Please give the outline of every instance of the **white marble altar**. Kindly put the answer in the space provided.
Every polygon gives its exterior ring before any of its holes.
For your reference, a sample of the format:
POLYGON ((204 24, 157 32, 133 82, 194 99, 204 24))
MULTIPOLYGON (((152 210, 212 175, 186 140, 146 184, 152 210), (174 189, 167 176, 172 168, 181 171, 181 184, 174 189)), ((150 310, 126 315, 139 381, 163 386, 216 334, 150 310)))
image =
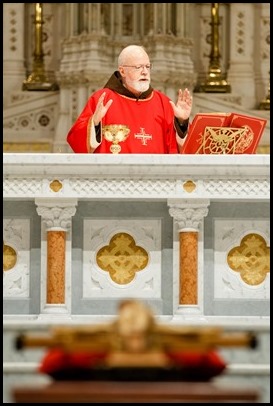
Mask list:
MULTIPOLYGON (((269 241, 270 155, 198 155, 141 155, 8 154, 3 155, 4 193, 4 243, 11 253, 16 253, 16 261, 4 271, 4 334, 5 346, 4 375, 7 389, 18 379, 18 373, 33 378, 41 352, 26 356, 15 353, 10 341, 22 330, 43 330, 55 324, 99 323, 114 316, 119 299, 129 296, 140 298, 150 304, 159 319, 175 324, 215 324, 232 329, 254 330, 262 341, 258 351, 240 350, 227 350, 223 353, 230 362, 226 379, 258 382, 268 401, 269 366, 268 362, 269 338, 269 241), (130 273, 114 275, 99 267, 96 254, 103 248, 108 249, 112 237, 125 233, 146 254, 147 266, 129 277, 130 273), (181 274, 186 263, 179 238, 192 233, 197 236, 197 253, 189 253, 197 264, 196 302, 188 303, 181 299, 181 274), (63 232, 66 236, 63 263, 64 281, 64 300, 54 303, 54 296, 60 292, 48 291, 48 272, 53 270, 52 281, 59 277, 54 269, 54 259, 47 255, 63 232), (243 258, 251 257, 251 263, 244 262, 242 271, 234 262, 234 251, 243 258)), ((56 259, 61 251, 56 244, 56 259)), ((61 286, 63 282, 60 278, 55 284, 61 286)))
MULTIPOLYGON (((77 300, 102 298, 107 299, 131 296, 144 297, 157 303, 156 308, 159 314, 184 315, 211 315, 206 310, 206 284, 210 281, 209 290, 215 299, 254 299, 269 300, 269 272, 264 272, 264 278, 247 284, 238 273, 232 272, 225 259, 228 252, 232 247, 240 246, 242 238, 252 233, 263 239, 266 248, 269 244, 269 155, 156 155, 36 154, 4 154, 4 238, 15 250, 20 248, 13 239, 25 241, 25 255, 34 251, 29 238, 40 231, 37 227, 29 231, 32 216, 41 222, 41 240, 35 242, 40 253, 40 304, 33 313, 64 313, 69 316, 75 314, 95 314, 93 309, 77 308, 71 309, 74 294, 73 270, 79 266, 81 276, 74 283, 83 293, 77 295, 77 300), (148 250, 150 260, 148 267, 127 284, 117 283, 95 266, 91 258, 115 233, 122 230, 132 235, 136 242, 148 250), (63 230, 67 231, 65 263, 65 304, 55 307, 46 303, 47 253, 46 232, 50 230, 63 230), (198 304, 186 306, 179 303, 179 233, 192 230, 198 231, 198 304), (164 311, 165 292, 163 288, 169 279, 167 306, 164 311), (31 215, 26 213, 31 207, 23 208, 26 203, 33 204, 31 215), (204 276, 206 267, 213 267, 210 275, 204 276), (168 235, 168 242, 163 225, 168 223, 168 235)), ((5 275, 4 298, 17 298, 29 292, 29 286, 21 286, 29 271, 26 260, 19 255, 16 266, 5 275), (21 288, 20 294, 17 286, 19 279, 21 288)), ((7 314, 14 313, 7 300, 7 314)), ((113 313, 113 301, 106 313, 113 313)), ((31 313, 30 309, 22 308, 21 313, 31 313)), ((261 309, 257 313, 264 315, 261 309)), ((215 315, 216 309, 210 311, 215 315)), ((96 304, 96 312, 100 313, 96 304)))

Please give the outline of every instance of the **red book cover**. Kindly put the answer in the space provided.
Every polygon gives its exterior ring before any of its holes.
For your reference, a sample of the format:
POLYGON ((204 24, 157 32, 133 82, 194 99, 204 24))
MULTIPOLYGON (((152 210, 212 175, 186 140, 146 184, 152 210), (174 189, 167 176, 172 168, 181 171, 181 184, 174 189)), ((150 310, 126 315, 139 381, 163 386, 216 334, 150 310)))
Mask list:
POLYGON ((188 154, 197 154, 210 153, 208 152, 204 152, 204 133, 207 126, 214 127, 219 127, 228 126, 229 124, 231 113, 197 113, 193 119, 189 127, 188 133, 184 143, 181 148, 181 153, 188 154))
POLYGON ((266 119, 234 113, 232 113, 230 121, 230 127, 235 128, 244 128, 245 132, 239 141, 236 146, 236 154, 255 154, 260 140, 267 122, 266 119))
POLYGON ((188 154, 253 154, 255 153, 266 124, 267 120, 260 118, 244 115, 237 113, 217 113, 213 114, 207 113, 197 113, 190 125, 188 134, 184 143, 181 149, 181 153, 188 154))

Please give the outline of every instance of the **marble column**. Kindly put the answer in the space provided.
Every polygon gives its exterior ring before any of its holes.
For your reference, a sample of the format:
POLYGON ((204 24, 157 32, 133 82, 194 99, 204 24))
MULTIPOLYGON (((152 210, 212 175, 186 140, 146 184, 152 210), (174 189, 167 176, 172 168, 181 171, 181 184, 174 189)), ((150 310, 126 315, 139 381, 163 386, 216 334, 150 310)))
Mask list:
POLYGON ((80 83, 78 88, 77 91, 78 95, 77 93, 78 100, 77 105, 77 112, 79 116, 81 112, 85 106, 87 100, 89 96, 86 85, 80 83))
POLYGON ((47 232, 47 304, 65 304, 65 253, 66 255, 65 249, 66 231, 60 231, 54 230, 50 231, 50 228, 47 232))
POLYGON ((11 95, 11 90, 17 91, 22 88, 22 83, 26 75, 25 67, 24 50, 25 13, 25 3, 3 3, 3 45, 4 49, 3 52, 4 56, 3 65, 3 90, 4 104, 9 101, 8 99, 11 95))
POLYGON ((47 199, 36 199, 35 202, 37 206, 37 212, 42 218, 41 259, 41 312, 40 316, 69 316, 71 312, 71 219, 76 211, 76 200, 72 199, 59 199, 55 201, 47 199))
POLYGON ((192 200, 182 200, 168 199, 169 213, 174 219, 174 290, 176 286, 176 292, 174 292, 174 313, 185 314, 203 314, 203 293, 202 289, 203 285, 203 219, 208 213, 209 200, 196 201, 192 200))
POLYGON ((253 108, 255 103, 254 65, 258 63, 259 58, 254 56, 256 52, 255 49, 255 41, 252 40, 260 33, 255 28, 255 9, 251 3, 230 3, 230 37, 229 41, 230 51, 230 59, 228 77, 234 93, 239 95, 243 101, 241 103, 246 108, 253 108))
POLYGON ((182 229, 179 236, 180 240, 180 267, 179 265, 180 273, 180 277, 179 304, 197 305, 198 303, 197 285, 198 279, 198 237, 198 231, 184 231, 182 229))
POLYGON ((69 129, 71 125, 70 111, 69 107, 70 100, 72 97, 72 90, 62 85, 60 93, 59 106, 59 110, 58 117, 56 125, 54 137, 53 152, 59 153, 72 152, 63 134, 67 134, 69 129))

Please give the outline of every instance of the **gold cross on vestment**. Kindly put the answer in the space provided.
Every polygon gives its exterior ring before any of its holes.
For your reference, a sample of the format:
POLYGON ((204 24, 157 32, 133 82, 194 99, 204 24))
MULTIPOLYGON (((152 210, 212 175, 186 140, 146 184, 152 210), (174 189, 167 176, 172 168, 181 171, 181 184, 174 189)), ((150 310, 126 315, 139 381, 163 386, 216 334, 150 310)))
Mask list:
POLYGON ((140 139, 141 139, 142 145, 147 145, 147 141, 148 139, 152 139, 152 135, 151 134, 147 134, 146 135, 145 130, 144 128, 140 128, 141 132, 136 134, 135 133, 135 138, 140 139))

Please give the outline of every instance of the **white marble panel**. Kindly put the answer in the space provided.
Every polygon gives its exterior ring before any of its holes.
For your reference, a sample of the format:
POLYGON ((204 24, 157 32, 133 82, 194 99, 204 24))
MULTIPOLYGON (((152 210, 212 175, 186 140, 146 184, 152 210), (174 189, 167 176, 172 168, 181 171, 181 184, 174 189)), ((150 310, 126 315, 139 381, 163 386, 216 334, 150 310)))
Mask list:
POLYGON ((84 220, 83 266, 83 298, 103 298, 126 297, 153 298, 161 298, 161 219, 149 220, 129 219, 123 220, 109 219, 94 220, 88 219, 84 220), (116 234, 121 232, 128 233, 134 238, 136 244, 147 251, 149 258, 146 268, 140 271, 136 272, 134 279, 130 282, 126 284, 120 284, 116 283, 110 278, 109 273, 101 270, 96 261, 96 253, 103 247, 109 244, 112 237, 116 234))
POLYGON ((17 259, 15 265, 10 269, 4 272, 3 273, 3 298, 25 298, 29 297, 30 291, 29 279, 30 265, 30 223, 28 219, 3 219, 3 237, 4 243, 12 248, 16 253, 17 259))
POLYGON ((265 241, 267 246, 269 247, 269 221, 259 220, 219 220, 215 220, 214 231, 214 293, 215 299, 270 299, 270 272, 267 273, 264 281, 256 285, 251 285, 244 282, 240 275, 240 273, 232 270, 229 266, 227 260, 227 255, 230 250, 236 246, 240 246, 242 238, 251 233, 259 234, 265 241))

